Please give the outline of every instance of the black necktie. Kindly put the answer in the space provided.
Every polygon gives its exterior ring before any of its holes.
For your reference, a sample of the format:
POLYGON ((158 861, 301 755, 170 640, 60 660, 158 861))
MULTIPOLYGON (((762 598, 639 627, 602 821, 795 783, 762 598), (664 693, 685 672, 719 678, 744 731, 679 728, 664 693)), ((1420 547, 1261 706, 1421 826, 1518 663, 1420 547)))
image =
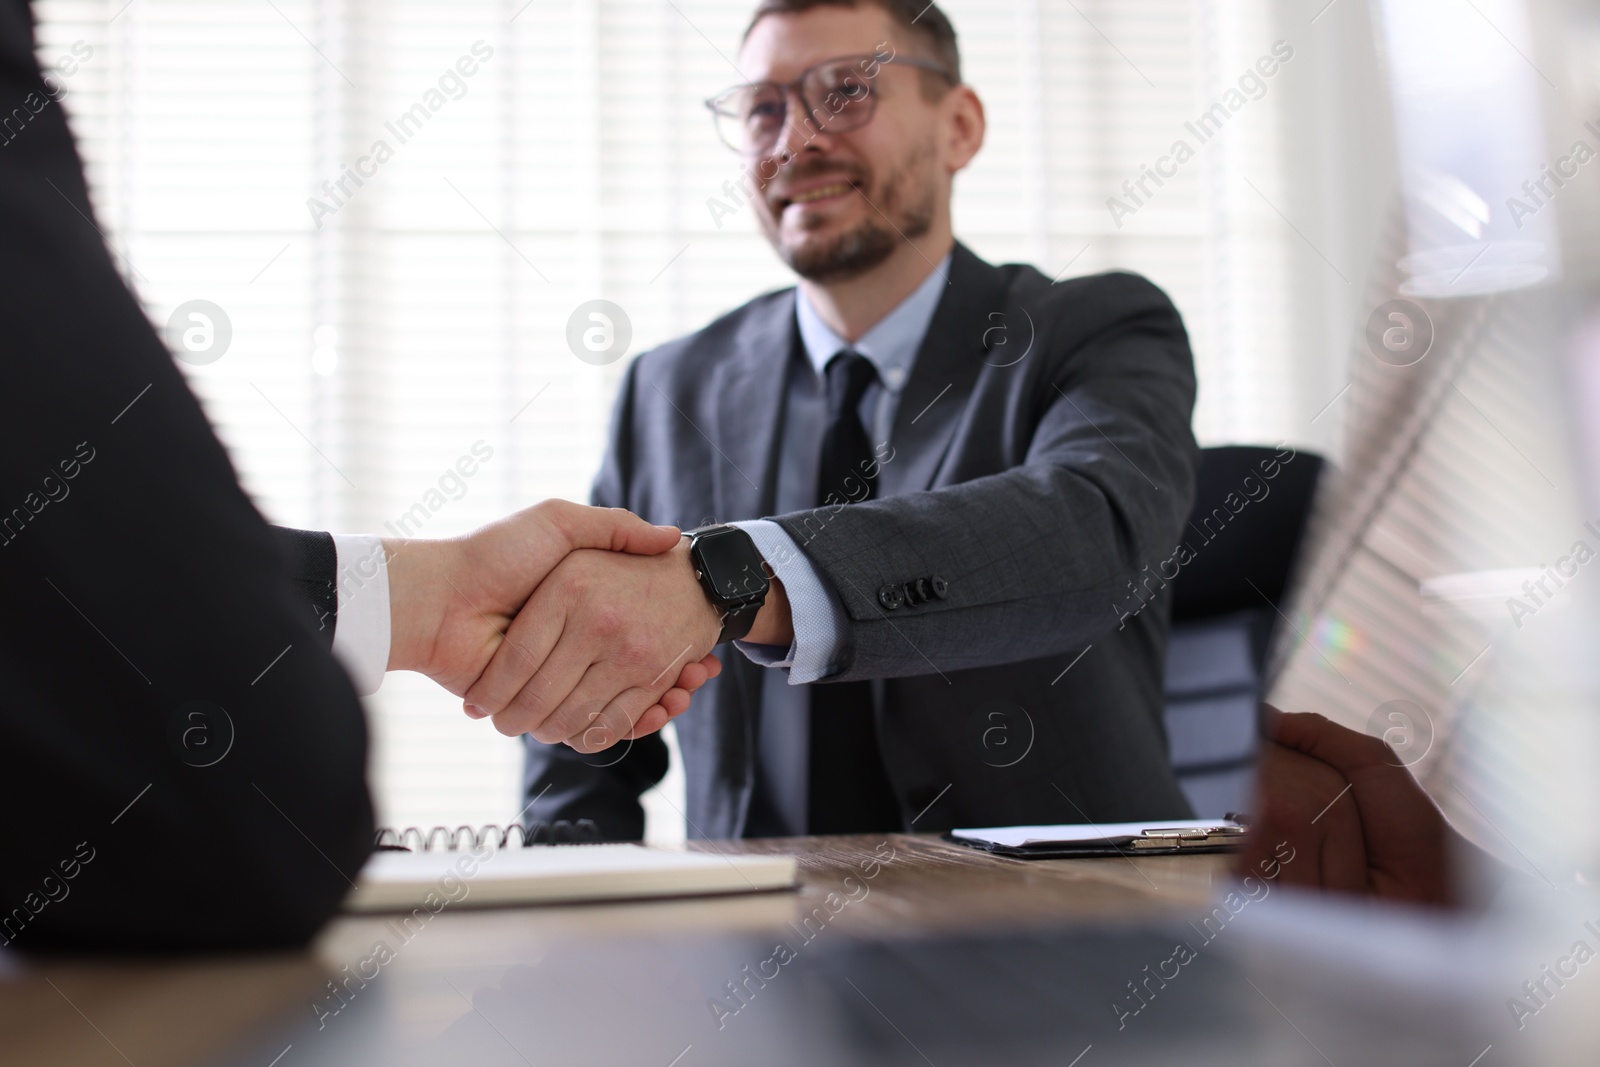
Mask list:
MULTIPOLYGON (((810 746, 808 777, 808 831, 813 834, 884 832, 903 830, 903 818, 883 765, 877 735, 870 681, 811 685, 810 746)), ((822 444, 817 497, 819 507, 839 506, 875 497, 873 451, 859 414, 862 397, 877 378, 872 363, 848 349, 833 357, 826 370, 828 418, 822 444)))

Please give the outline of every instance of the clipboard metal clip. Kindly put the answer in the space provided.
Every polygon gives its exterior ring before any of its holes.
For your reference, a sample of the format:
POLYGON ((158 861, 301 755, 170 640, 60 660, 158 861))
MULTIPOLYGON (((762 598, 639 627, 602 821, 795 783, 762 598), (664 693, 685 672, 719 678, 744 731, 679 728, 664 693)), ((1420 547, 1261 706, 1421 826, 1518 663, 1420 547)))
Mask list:
POLYGON ((1184 828, 1148 828, 1141 837, 1133 839, 1128 846, 1132 851, 1160 849, 1164 850, 1202 848, 1212 848, 1237 844, 1246 832, 1246 828, 1240 826, 1221 825, 1212 827, 1196 829, 1184 828))

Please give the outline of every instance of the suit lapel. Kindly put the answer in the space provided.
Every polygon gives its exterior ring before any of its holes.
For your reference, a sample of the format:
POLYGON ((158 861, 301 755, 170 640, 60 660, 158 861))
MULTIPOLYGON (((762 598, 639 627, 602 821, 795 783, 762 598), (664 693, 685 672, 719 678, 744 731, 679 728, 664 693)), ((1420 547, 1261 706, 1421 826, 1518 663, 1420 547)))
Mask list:
POLYGON ((923 490, 931 487, 966 407, 992 341, 1006 336, 1006 287, 1002 273, 957 242, 952 258, 947 289, 937 308, 899 402, 892 429, 893 460, 881 466, 880 497, 923 490))
POLYGON ((784 401, 789 362, 797 342, 793 291, 775 300, 769 309, 745 322, 735 337, 733 354, 720 365, 711 385, 716 393, 716 418, 708 433, 717 453, 713 458, 713 493, 716 519, 721 522, 759 518, 770 514, 775 505, 777 464, 783 429, 784 401))

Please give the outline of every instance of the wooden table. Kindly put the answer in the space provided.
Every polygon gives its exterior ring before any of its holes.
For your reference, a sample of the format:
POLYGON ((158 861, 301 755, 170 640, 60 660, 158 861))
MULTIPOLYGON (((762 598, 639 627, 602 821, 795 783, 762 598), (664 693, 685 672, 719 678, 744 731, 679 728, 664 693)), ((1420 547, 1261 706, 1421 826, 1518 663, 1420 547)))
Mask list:
MULTIPOLYGON (((1227 856, 1207 855, 1023 862, 992 856, 922 834, 694 843, 696 850, 726 853, 789 853, 800 859, 799 891, 683 900, 480 910, 444 911, 384 969, 380 982, 410 972, 448 973, 541 959, 553 946, 661 935, 775 934, 824 908, 830 938, 902 936, 953 931, 998 931, 1067 922, 1146 918, 1195 909, 1226 876, 1227 856)), ((214 1055, 243 1039, 269 1032, 287 1016, 303 1023, 308 1007, 345 968, 368 956, 376 939, 394 939, 382 917, 349 916, 336 919, 304 954, 198 960, 136 961, 31 960, 0 972, 0 1064, 144 1067, 214 1062, 214 1055)), ((467 1010, 441 983, 438 996, 408 999, 395 1024, 433 1035, 467 1010)))

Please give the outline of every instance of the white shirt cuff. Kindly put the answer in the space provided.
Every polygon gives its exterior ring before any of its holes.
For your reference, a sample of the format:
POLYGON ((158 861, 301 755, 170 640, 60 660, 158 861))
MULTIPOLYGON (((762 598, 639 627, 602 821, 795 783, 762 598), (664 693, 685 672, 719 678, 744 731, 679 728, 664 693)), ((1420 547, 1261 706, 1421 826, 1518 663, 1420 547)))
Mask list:
POLYGON ((386 558, 380 537, 368 535, 335 535, 333 539, 337 556, 336 578, 337 610, 333 650, 346 668, 360 696, 374 694, 382 683, 387 667, 391 643, 390 600, 386 558))
POLYGON ((788 649, 737 640, 734 645, 753 662, 762 666, 788 669, 790 685, 807 684, 839 672, 848 632, 848 615, 813 564, 784 529, 768 519, 731 523, 749 534, 776 577, 783 582, 791 613, 795 641, 788 649))

